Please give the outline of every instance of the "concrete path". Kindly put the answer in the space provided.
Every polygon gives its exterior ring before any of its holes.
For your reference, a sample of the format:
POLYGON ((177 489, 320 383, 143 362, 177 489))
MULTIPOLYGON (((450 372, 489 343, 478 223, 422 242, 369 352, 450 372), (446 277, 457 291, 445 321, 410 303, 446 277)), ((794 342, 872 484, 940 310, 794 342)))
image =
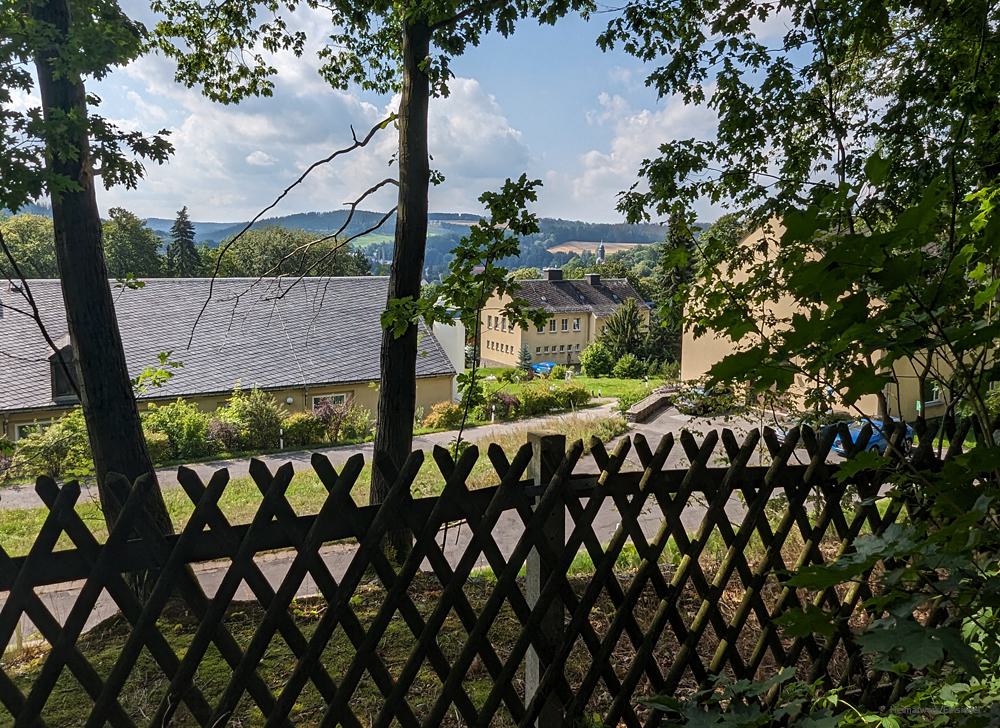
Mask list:
MULTIPOLYGON (((677 434, 684 428, 703 433, 713 428, 730 427, 741 440, 745 432, 762 424, 745 419, 693 419, 670 408, 648 423, 634 426, 629 434, 644 433, 653 448, 666 432, 677 434)), ((76 600, 83 583, 71 583, 36 589, 39 596, 61 624, 76 600)), ((516 513, 506 512, 492 531, 502 552, 507 557, 513 550, 524 530, 516 513)), ((295 551, 264 553, 255 560, 276 589, 294 559, 295 551)), ((356 548, 349 544, 333 544, 324 548, 321 553, 326 564, 336 578, 343 576, 353 557, 356 548)), ((471 534, 467 527, 453 527, 439 536, 450 564, 457 564, 469 542, 471 534)), ((470 440, 484 439, 490 434, 536 426, 558 430, 558 418, 542 418, 537 420, 478 428, 470 433, 470 440)), ((228 568, 228 562, 214 562, 196 565, 195 570, 207 593, 213 596, 228 568)), ((602 543, 609 541, 620 521, 613 503, 604 504, 594 523, 595 532, 602 543)), ((651 537, 661 525, 662 515, 654 501, 643 509, 640 520, 644 533, 651 537)), ((116 613, 116 606, 106 593, 102 594, 87 623, 87 629, 116 613)), ((308 453, 284 453, 263 458, 272 467, 291 461, 298 471, 309 468, 308 453)), ((682 522, 690 531, 698 527, 705 512, 704 504, 692 502, 682 514, 682 522)), ((219 461, 195 466, 199 471, 208 474, 220 467, 229 467, 235 475, 246 474, 246 462, 219 461)), ((436 444, 446 445, 454 436, 453 432, 419 437, 415 445, 428 450, 436 444)), ((334 460, 344 460, 356 451, 370 455, 371 445, 352 448, 330 448, 323 451, 334 460)), ((679 443, 672 451, 667 463, 667 468, 684 468, 688 462, 679 443)), ((731 519, 739 519, 745 511, 740 499, 734 497, 725 507, 731 519)), ((318 589, 308 576, 297 591, 299 596, 315 595, 318 589)), ((34 632, 30 621, 23 619, 18 639, 30 641, 34 632)), ((595 417, 606 415, 612 410, 610 404, 583 412, 595 417)), ((580 465, 576 472, 594 472, 597 466, 589 458, 580 465)), ((253 595, 243 583, 236 599, 252 599, 253 595)), ((641 467, 632 452, 626 469, 641 467)), ((573 528, 567 516, 567 534, 573 528)), ((161 481, 168 488, 171 481, 165 479, 161 481)), ((486 566, 481 557, 478 566, 486 566)), ((0 596, 0 605, 6 600, 0 596)), ((4 517, 17 517, 11 513, 4 517)))

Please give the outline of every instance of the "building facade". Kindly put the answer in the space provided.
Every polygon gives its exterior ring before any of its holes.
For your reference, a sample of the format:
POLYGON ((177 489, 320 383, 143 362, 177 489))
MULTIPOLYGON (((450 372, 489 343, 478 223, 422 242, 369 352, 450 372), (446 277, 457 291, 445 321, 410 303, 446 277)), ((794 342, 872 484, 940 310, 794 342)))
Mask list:
MULTIPOLYGON (((938 417, 946 413, 947 399, 944 387, 926 380, 922 386, 913 361, 899 360, 894 365, 891 374, 892 380, 883 391, 890 415, 908 420, 914 420, 920 410, 928 418, 938 417)), ((681 379, 690 383, 702 380, 716 363, 737 350, 735 343, 726 337, 709 332, 697 338, 689 327, 683 334, 681 352, 681 379)), ((784 233, 784 227, 779 220, 772 220, 769 224, 748 234, 740 244, 756 250, 775 251, 784 233)), ((797 311, 796 304, 788 297, 780 297, 760 308, 760 327, 767 333, 770 320, 786 320, 797 311)), ((834 398, 834 409, 855 414, 862 413, 871 417, 879 416, 878 398, 874 395, 865 395, 850 407, 834 398)), ((803 407, 805 392, 812 384, 797 374, 791 393, 794 406, 803 407)), ((950 373, 948 366, 938 361, 935 370, 950 373)), ((733 281, 739 281, 744 272, 733 274, 733 281)), ((747 334, 748 340, 753 340, 756 334, 747 334)))
MULTIPOLYGON (((289 411, 310 411, 325 400, 357 403, 374 413, 377 409, 381 334, 380 316, 385 306, 388 282, 385 277, 349 277, 341 278, 307 278, 296 283, 217 278, 211 292, 209 279, 149 279, 139 288, 116 291, 116 312, 131 377, 156 364, 161 351, 182 364, 164 384, 136 394, 141 407, 182 397, 211 412, 227 403, 234 387, 256 387, 272 393, 289 411)), ((32 319, 12 312, 24 304, 23 292, 8 282, 0 290, 0 320, 0 437, 16 440, 32 428, 50 423, 79 403, 58 359, 72 364, 73 356, 58 279, 28 282, 48 332, 58 344, 59 354, 53 353, 32 319)), ((462 363, 464 336, 460 321, 437 332, 446 340, 444 347, 432 331, 420 324, 417 365, 417 406, 427 410, 435 403, 453 400, 456 374, 462 363)))
POLYGON ((503 316, 503 309, 510 298, 494 296, 482 310, 480 341, 480 358, 484 365, 509 367, 518 366, 522 347, 526 347, 532 363, 549 362, 571 366, 579 364, 581 352, 600 335, 609 316, 627 299, 636 300, 648 326, 650 308, 626 279, 602 279, 599 274, 588 274, 582 279, 563 279, 561 269, 546 269, 542 278, 519 281, 520 287, 516 295, 526 300, 530 306, 544 311, 548 317, 543 325, 525 329, 510 322, 503 316))

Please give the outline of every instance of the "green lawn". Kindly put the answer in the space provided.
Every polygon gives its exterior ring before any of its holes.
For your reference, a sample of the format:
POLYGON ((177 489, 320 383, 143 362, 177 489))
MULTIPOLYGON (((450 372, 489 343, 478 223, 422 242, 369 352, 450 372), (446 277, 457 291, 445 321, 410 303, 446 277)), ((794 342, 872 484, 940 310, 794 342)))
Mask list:
MULTIPOLYGON (((615 398, 637 394, 645 394, 662 385, 666 380, 661 377, 650 377, 647 383, 644 379, 628 379, 608 377, 597 378, 577 375, 568 381, 573 384, 584 387, 595 396, 615 398)), ((551 381, 534 379, 530 382, 514 382, 490 381, 485 383, 488 391, 501 390, 517 395, 520 390, 533 384, 537 386, 537 381, 551 381)), ((502 368, 482 368, 477 371, 483 376, 499 376, 499 372, 506 371, 502 368)), ((551 380, 553 384, 561 384, 563 380, 551 380)))
MULTIPOLYGON (((0 510, 0 544, 10 555, 22 555, 28 552, 48 512, 45 507, 19 510, 0 510)), ((259 491, 249 477, 233 478, 227 487, 220 502, 223 511, 232 523, 249 523, 262 500, 259 491)), ((586 443, 593 435, 606 441, 624 432, 627 424, 620 417, 590 418, 568 416, 560 420, 560 429, 571 443, 580 438, 586 443)), ((287 491, 288 500, 297 512, 304 515, 318 512, 326 494, 325 488, 314 472, 297 473, 287 491)), ((432 457, 426 457, 412 488, 414 497, 437 495, 443 487, 443 479, 432 457)), ((194 507, 181 488, 164 489, 164 498, 173 522, 178 529, 184 527, 194 507)), ((489 442, 497 442, 511 457, 526 440, 528 427, 488 438, 477 438, 473 431, 468 439, 484 449, 489 442)), ((102 542, 107 534, 103 515, 98 502, 87 500, 78 503, 77 512, 102 542)), ((485 452, 475 465, 469 480, 470 488, 492 486, 498 479, 485 452)), ((352 492, 356 503, 367 504, 371 473, 370 465, 366 464, 352 492)), ((60 547, 68 548, 72 545, 65 535, 60 542, 60 547)))

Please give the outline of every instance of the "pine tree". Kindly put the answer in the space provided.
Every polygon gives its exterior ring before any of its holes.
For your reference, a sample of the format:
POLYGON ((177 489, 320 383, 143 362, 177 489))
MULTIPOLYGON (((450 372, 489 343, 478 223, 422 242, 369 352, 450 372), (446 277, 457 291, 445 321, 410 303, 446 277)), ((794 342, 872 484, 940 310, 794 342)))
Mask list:
POLYGON ((189 217, 186 206, 179 211, 170 231, 170 242, 167 249, 167 276, 185 278, 198 276, 201 272, 201 259, 195 244, 195 228, 189 217))
POLYGON ((518 368, 524 371, 530 371, 532 358, 530 351, 527 345, 522 344, 519 354, 518 363, 518 368))

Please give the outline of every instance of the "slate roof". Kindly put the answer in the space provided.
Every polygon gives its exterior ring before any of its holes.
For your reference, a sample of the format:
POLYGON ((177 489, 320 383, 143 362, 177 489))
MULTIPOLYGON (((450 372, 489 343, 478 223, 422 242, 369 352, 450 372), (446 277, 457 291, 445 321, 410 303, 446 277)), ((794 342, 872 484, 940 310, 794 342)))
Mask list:
POLYGON ((649 307, 639 294, 626 279, 603 279, 596 285, 592 285, 585 279, 565 279, 561 280, 531 279, 519 281, 521 287, 516 295, 527 300, 531 306, 541 308, 549 312, 578 312, 585 311, 601 317, 608 316, 625 300, 630 298, 636 300, 642 309, 649 307))
MULTIPOLYGON (((380 374, 381 314, 385 307, 388 279, 384 277, 345 277, 341 278, 308 278, 289 288, 289 281, 265 280, 250 288, 253 279, 218 279, 209 304, 188 350, 188 340, 196 315, 209 296, 209 279, 149 279, 141 289, 115 290, 115 306, 131 376, 136 376, 144 367, 157 364, 158 352, 173 351, 172 358, 184 363, 164 386, 151 390, 146 396, 158 398, 230 392, 236 383, 270 389, 377 381, 380 374)), ((48 358, 51 352, 33 320, 0 305, 0 412, 53 406, 48 358)), ((50 335, 57 342, 68 333, 59 280, 28 281, 50 335)), ((433 334, 421 323, 417 377, 454 375, 455 369, 433 334)), ((0 286, 0 304, 25 309, 24 296, 4 281, 0 286)))

